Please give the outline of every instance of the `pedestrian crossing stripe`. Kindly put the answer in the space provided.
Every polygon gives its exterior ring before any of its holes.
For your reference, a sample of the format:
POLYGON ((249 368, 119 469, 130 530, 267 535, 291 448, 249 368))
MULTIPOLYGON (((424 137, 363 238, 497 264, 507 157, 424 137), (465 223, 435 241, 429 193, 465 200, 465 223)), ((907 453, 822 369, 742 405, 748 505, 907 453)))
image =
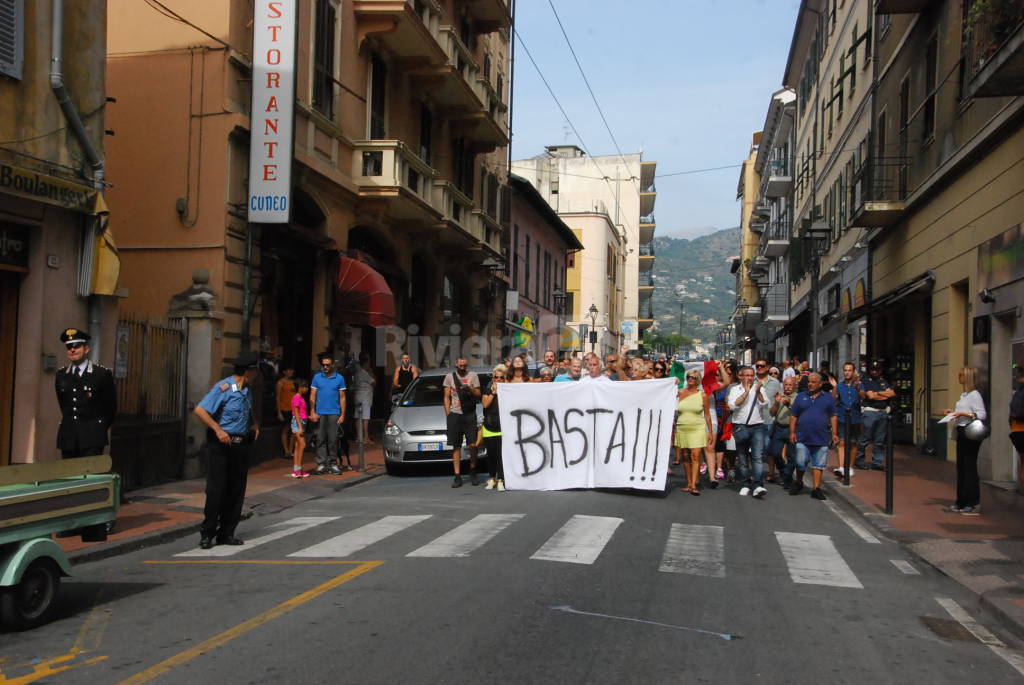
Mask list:
MULTIPOLYGON (((863 585, 837 549, 830 536, 776 531, 774 537, 793 583, 862 589, 863 585)), ((668 574, 724 578, 728 575, 726 561, 726 532, 724 526, 672 523, 662 549, 658 571, 668 574)), ((577 514, 571 517, 530 556, 529 560, 584 565, 594 565, 624 522, 623 518, 577 514)), ((478 514, 404 555, 411 558, 468 558, 511 527, 520 524, 526 513, 478 514)), ((288 559, 335 559, 347 557, 408 530, 432 518, 431 514, 385 516, 288 554, 288 559)), ((241 546, 217 546, 210 550, 193 549, 174 555, 199 562, 237 556, 257 547, 342 520, 339 516, 294 517, 271 525, 241 546)))

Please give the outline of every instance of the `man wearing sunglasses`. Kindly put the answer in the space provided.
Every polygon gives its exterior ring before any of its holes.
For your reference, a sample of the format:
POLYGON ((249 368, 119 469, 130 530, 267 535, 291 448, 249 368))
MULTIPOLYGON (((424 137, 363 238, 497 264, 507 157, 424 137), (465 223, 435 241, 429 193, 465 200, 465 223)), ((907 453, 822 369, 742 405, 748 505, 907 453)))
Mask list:
POLYGON ((111 371, 89 360, 91 335, 77 328, 68 328, 59 336, 65 346, 68 364, 56 373, 55 388, 62 416, 57 438, 57 445, 64 459, 100 455, 108 443, 108 433, 116 415, 116 394, 111 371))

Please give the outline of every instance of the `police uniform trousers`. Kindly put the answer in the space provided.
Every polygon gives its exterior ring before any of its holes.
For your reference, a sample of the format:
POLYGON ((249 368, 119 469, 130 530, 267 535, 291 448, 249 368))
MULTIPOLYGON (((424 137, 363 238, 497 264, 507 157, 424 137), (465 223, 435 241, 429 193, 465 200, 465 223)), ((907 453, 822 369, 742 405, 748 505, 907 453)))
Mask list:
POLYGON ((207 460, 206 501, 204 509, 204 518, 201 529, 201 536, 206 537, 227 538, 233 536, 240 519, 246 488, 251 440, 247 439, 239 443, 222 443, 214 437, 207 439, 207 460))

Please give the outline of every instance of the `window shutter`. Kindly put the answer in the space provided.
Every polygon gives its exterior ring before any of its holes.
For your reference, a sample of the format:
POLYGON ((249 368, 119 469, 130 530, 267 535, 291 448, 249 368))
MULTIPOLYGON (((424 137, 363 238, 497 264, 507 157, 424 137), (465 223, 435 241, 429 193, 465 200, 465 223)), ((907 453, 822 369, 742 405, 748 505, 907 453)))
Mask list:
POLYGON ((23 75, 24 29, 24 7, 23 0, 0 0, 0 73, 20 81, 23 75))

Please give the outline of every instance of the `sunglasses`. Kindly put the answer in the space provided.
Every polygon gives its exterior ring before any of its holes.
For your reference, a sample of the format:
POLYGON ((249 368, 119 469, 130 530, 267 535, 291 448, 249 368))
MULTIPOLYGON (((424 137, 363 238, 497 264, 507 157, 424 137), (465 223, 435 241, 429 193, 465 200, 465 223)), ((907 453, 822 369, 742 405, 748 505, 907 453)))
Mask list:
POLYGON ((772 371, 771 373, 770 371, 770 375, 774 376, 778 376, 779 374, 780 373, 776 371, 772 371))
POLYGON ((333 365, 333 363, 331 362, 326 362, 321 364, 322 367, 329 367, 333 365))
POLYGON ((76 342, 72 343, 68 343, 65 345, 67 350, 71 350, 80 348, 84 347, 84 343, 76 342))
POLYGON ((506 377, 503 375, 496 375, 492 377, 495 380, 505 380, 506 377))
POLYGON ((757 368, 764 368, 768 365, 759 363, 754 365, 757 368))

